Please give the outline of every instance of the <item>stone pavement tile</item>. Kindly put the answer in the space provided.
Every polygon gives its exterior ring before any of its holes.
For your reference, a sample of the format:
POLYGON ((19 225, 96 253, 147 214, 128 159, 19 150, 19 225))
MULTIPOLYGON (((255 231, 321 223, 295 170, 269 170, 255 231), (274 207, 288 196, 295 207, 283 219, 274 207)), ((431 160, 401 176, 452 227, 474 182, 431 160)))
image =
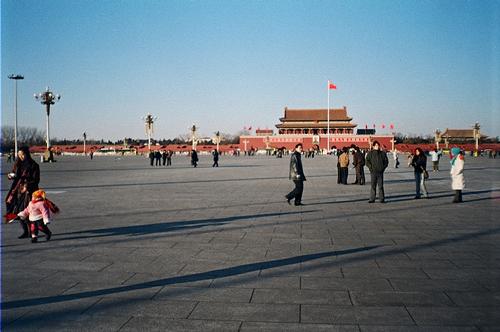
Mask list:
POLYGON ((32 309, 24 307, 20 308, 8 309, 2 309, 1 312, 1 325, 0 329, 2 329, 7 325, 27 314, 32 309))
POLYGON ((426 279, 430 278, 419 268, 401 268, 397 267, 393 268, 383 268, 371 269, 355 267, 343 267, 342 270, 343 276, 346 278, 387 278, 397 278, 426 279))
POLYGON ((298 264, 294 264, 279 266, 261 270, 259 275, 263 277, 278 277, 289 276, 287 277, 296 276, 301 276, 302 272, 300 265, 300 264, 296 263, 298 264))
POLYGON ((500 331, 500 325, 495 325, 497 326, 480 326, 479 328, 481 332, 496 332, 500 331))
POLYGON ((200 302, 195 308, 189 318, 194 319, 232 320, 245 321, 274 322, 286 322, 299 323, 299 305, 283 304, 265 304, 243 303, 226 303, 204 302, 200 302))
POLYGON ((354 305, 359 306, 452 306, 455 304, 442 292, 397 292, 399 291, 385 292, 359 291, 351 291, 350 293, 354 305))
POLYGON ((238 302, 248 303, 250 300, 252 295, 253 289, 237 288, 210 288, 188 287, 172 287, 168 286, 163 288, 154 298, 154 300, 166 300, 171 301, 175 300, 182 301, 204 301, 227 302, 227 303, 238 302))
POLYGON ((167 286, 172 287, 210 287, 212 283, 213 279, 210 278, 208 279, 193 281, 179 282, 183 279, 179 279, 180 276, 176 273, 167 275, 165 274, 136 273, 131 278, 126 280, 122 285, 132 285, 144 283, 155 282, 159 282, 163 281, 167 286))
POLYGON ((293 250, 287 250, 267 249, 267 250, 265 258, 267 260, 271 260, 286 259, 294 256, 298 256, 301 255, 301 249, 300 251, 298 247, 297 249, 293 250))
POLYGON ((472 259, 455 259, 453 258, 449 260, 453 263, 453 264, 459 268, 466 268, 470 269, 472 268, 483 269, 487 269, 492 266, 491 265, 491 261, 487 259, 482 258, 472 259))
POLYGON ((74 287, 77 283, 70 280, 60 280, 56 279, 54 280, 47 280, 35 282, 31 281, 21 283, 20 281, 16 282, 13 284, 2 288, 2 302, 6 302, 21 298, 23 299, 49 296, 53 296, 61 294, 66 290, 74 287))
POLYGON ((459 308, 445 307, 407 307, 407 308, 417 325, 448 325, 481 326, 496 326, 500 325, 500 307, 463 307, 459 308))
POLYGON ((482 285, 485 288, 491 291, 497 292, 500 291, 500 278, 479 278, 477 279, 476 279, 478 283, 482 285))
POLYGON ((391 278, 390 281, 393 286, 395 290, 412 292, 413 291, 417 292, 422 291, 484 291, 486 290, 483 286, 476 282, 472 280, 448 279, 439 279, 435 280, 427 279, 405 279, 391 278))
POLYGON ((138 287, 141 285, 123 285, 117 282, 115 283, 109 281, 97 283, 93 282, 84 282, 78 283, 73 287, 67 290, 62 294, 67 295, 72 295, 76 296, 81 295, 87 295, 97 297, 114 297, 136 299, 136 298, 143 299, 151 299, 163 287, 159 286, 154 286, 144 285, 144 287, 138 287))
POLYGON ((264 276, 258 276, 252 273, 253 274, 246 274, 228 277, 214 279, 214 281, 211 286, 217 288, 226 287, 247 288, 251 288, 294 289, 300 289, 300 276, 280 276, 276 277, 264 276))
POLYGON ((372 279, 364 278, 360 279, 346 278, 338 278, 316 277, 301 277, 301 289, 325 289, 343 291, 343 290, 376 291, 394 291, 388 280, 384 279, 372 279))
POLYGON ((398 267, 403 268, 456 268, 455 264, 449 260, 438 259, 428 260, 417 260, 377 260, 378 264, 381 268, 394 268, 398 267))
POLYGON ((235 264, 232 262, 223 262, 216 260, 212 261, 196 260, 189 260, 185 266, 177 273, 184 275, 202 273, 209 275, 211 274, 215 276, 219 276, 222 270, 235 268, 235 264))
POLYGON ((500 279, 500 269, 496 268, 484 269, 476 269, 464 268, 446 269, 424 268, 425 273, 433 279, 474 279, 478 278, 487 279, 489 278, 494 279, 500 279))
POLYGON ((352 305, 347 291, 312 290, 294 289, 256 289, 252 297, 251 303, 272 303, 295 304, 330 304, 334 305, 347 306, 352 305))
POLYGON ((226 321, 222 320, 218 321, 210 320, 165 319, 160 317, 134 317, 124 325, 119 331, 137 331, 142 332, 146 331, 169 332, 190 332, 194 331, 207 332, 238 332, 241 323, 237 321, 226 321))
POLYGON ((359 329, 357 325, 341 325, 319 324, 288 323, 274 323, 252 322, 243 322, 240 331, 243 332, 307 332, 311 331, 324 332, 359 332, 359 329))
POLYGON ((84 313, 91 315, 103 315, 107 316, 124 315, 132 317, 146 316, 157 317, 162 317, 168 319, 183 319, 187 318, 195 306, 197 302, 193 301, 164 301, 140 300, 112 298, 104 298, 84 313))
POLYGON ((348 324, 362 324, 385 325, 399 325, 410 326, 415 325, 407 311, 402 307, 344 307, 328 305, 301 305, 301 322, 306 323, 348 324))
POLYGON ((474 326, 388 326, 360 325, 361 332, 481 332, 478 328, 474 326))
POLYGON ((144 262, 140 260, 133 262, 122 262, 118 260, 113 262, 108 263, 108 265, 101 271, 108 273, 124 273, 122 272, 131 273, 148 273, 163 274, 168 275, 178 273, 186 264, 182 262, 172 261, 168 263, 163 261, 162 259, 158 259, 158 260, 151 262, 146 261, 144 262))
POLYGON ((69 331, 118 331, 131 317, 121 315, 107 316, 84 315, 72 314, 56 314, 52 315, 45 312, 40 312, 34 311, 15 321, 2 329, 4 331, 69 331))
POLYGON ((478 259, 479 256, 471 252, 457 252, 451 253, 441 252, 437 251, 433 252, 410 251, 406 254, 411 258, 409 259, 420 260, 425 259, 423 260, 432 259, 430 260, 438 259, 461 260, 471 260, 478 259))
POLYGON ((446 293, 452 300, 456 305, 463 307, 467 307, 471 306, 474 307, 489 306, 493 306, 500 307, 500 292, 491 292, 487 291, 483 292, 457 292, 447 291, 446 293))
POLYGON ((32 264, 31 268, 36 269, 62 270, 71 271, 101 271, 111 264, 110 263, 94 262, 70 261, 52 261, 48 261, 38 262, 32 264))
POLYGON ((45 281, 50 282, 50 280, 64 280, 71 281, 75 283, 81 282, 92 283, 118 283, 120 284, 131 278, 135 274, 130 272, 126 272, 88 271, 59 271, 44 280, 45 281))
POLYGON ((310 277, 319 276, 328 277, 328 276, 332 277, 336 277, 340 278, 343 277, 340 266, 336 265, 336 257, 329 257, 326 259, 316 261, 304 262, 300 264, 301 270, 301 276, 312 276, 310 277))

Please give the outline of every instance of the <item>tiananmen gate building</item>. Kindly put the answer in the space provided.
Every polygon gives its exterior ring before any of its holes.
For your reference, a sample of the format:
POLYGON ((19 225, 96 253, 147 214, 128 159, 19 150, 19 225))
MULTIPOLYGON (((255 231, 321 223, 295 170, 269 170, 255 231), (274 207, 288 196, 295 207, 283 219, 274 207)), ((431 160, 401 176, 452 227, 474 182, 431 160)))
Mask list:
POLYGON ((340 109, 330 109, 328 114, 328 109, 291 109, 285 107, 283 117, 279 119, 280 123, 276 125, 277 131, 277 135, 271 130, 257 130, 256 136, 250 135, 244 135, 240 136, 240 150, 247 151, 253 148, 258 150, 284 148, 291 150, 299 143, 303 143, 304 149, 316 148, 323 149, 334 146, 340 148, 354 144, 365 149, 371 147, 372 142, 376 140, 379 141, 383 148, 387 150, 393 149, 394 136, 389 134, 385 135, 379 135, 375 134, 369 135, 364 134, 360 135, 355 133, 356 124, 352 122, 353 118, 348 115, 346 106, 340 109), (328 144, 328 136, 330 136, 330 141, 328 144))

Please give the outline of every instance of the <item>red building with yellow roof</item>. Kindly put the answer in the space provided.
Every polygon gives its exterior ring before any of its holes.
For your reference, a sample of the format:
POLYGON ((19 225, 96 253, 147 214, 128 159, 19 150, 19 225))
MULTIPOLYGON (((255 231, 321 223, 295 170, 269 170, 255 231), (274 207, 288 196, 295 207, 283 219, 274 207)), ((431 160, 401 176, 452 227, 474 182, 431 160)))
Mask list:
POLYGON ((284 116, 279 119, 280 123, 276 124, 277 134, 268 131, 266 136, 261 131, 255 135, 246 135, 240 136, 240 150, 247 151, 253 148, 259 150, 280 148, 293 149, 296 144, 302 143, 305 149, 313 148, 326 149, 333 146, 340 148, 354 144, 362 148, 367 148, 371 147, 372 142, 376 140, 380 142, 383 148, 389 150, 393 149, 394 136, 392 134, 380 135, 360 135, 355 133, 356 124, 352 122, 353 118, 348 115, 346 106, 339 109, 330 109, 328 114, 328 109, 291 109, 287 107, 284 108, 284 116))

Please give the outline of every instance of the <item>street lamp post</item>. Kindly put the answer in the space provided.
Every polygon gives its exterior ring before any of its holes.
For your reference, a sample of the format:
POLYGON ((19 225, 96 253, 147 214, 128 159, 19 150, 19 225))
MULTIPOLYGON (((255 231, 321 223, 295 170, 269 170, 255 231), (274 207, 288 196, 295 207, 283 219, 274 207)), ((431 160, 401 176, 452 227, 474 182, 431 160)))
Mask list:
POLYGON ((221 136, 219 131, 218 130, 215 134, 215 140, 216 144, 217 152, 219 152, 219 145, 221 140, 221 136))
POLYGON ((48 86, 45 92, 37 94, 33 94, 36 100, 40 100, 42 104, 46 106, 46 112, 47 116, 46 123, 46 135, 47 151, 51 150, 50 149, 50 137, 49 126, 50 106, 54 104, 55 104, 55 102, 60 100, 61 97, 58 93, 57 95, 50 91, 48 86))
POLYGON ((149 113, 142 119, 145 121, 145 125, 146 131, 148 138, 148 150, 150 153, 151 149, 151 139, 153 132, 153 125, 154 123, 157 119, 157 117, 152 115, 149 113))
POLYGON ((87 135, 85 131, 83 134, 83 148, 84 156, 86 156, 86 141, 87 135))
POLYGON ((17 128, 18 122, 17 123, 18 96, 17 98, 18 92, 18 80, 20 80, 24 79, 24 76, 20 75, 15 75, 13 74, 8 76, 9 79, 11 79, 15 80, 15 110, 14 137, 15 153, 14 158, 17 158, 18 147, 17 136, 17 128))
POLYGON ((196 151, 197 141, 196 133, 199 128, 198 128, 194 123, 190 129, 191 130, 192 142, 192 149, 196 151))

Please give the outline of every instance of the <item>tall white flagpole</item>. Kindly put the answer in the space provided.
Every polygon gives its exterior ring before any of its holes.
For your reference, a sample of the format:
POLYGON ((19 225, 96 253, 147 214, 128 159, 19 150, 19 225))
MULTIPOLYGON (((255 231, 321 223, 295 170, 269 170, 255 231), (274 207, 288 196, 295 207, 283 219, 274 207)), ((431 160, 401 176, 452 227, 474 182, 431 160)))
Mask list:
POLYGON ((327 96, 328 94, 327 103, 327 153, 330 153, 330 92, 329 94, 330 88, 330 80, 328 80, 327 87, 327 96))

